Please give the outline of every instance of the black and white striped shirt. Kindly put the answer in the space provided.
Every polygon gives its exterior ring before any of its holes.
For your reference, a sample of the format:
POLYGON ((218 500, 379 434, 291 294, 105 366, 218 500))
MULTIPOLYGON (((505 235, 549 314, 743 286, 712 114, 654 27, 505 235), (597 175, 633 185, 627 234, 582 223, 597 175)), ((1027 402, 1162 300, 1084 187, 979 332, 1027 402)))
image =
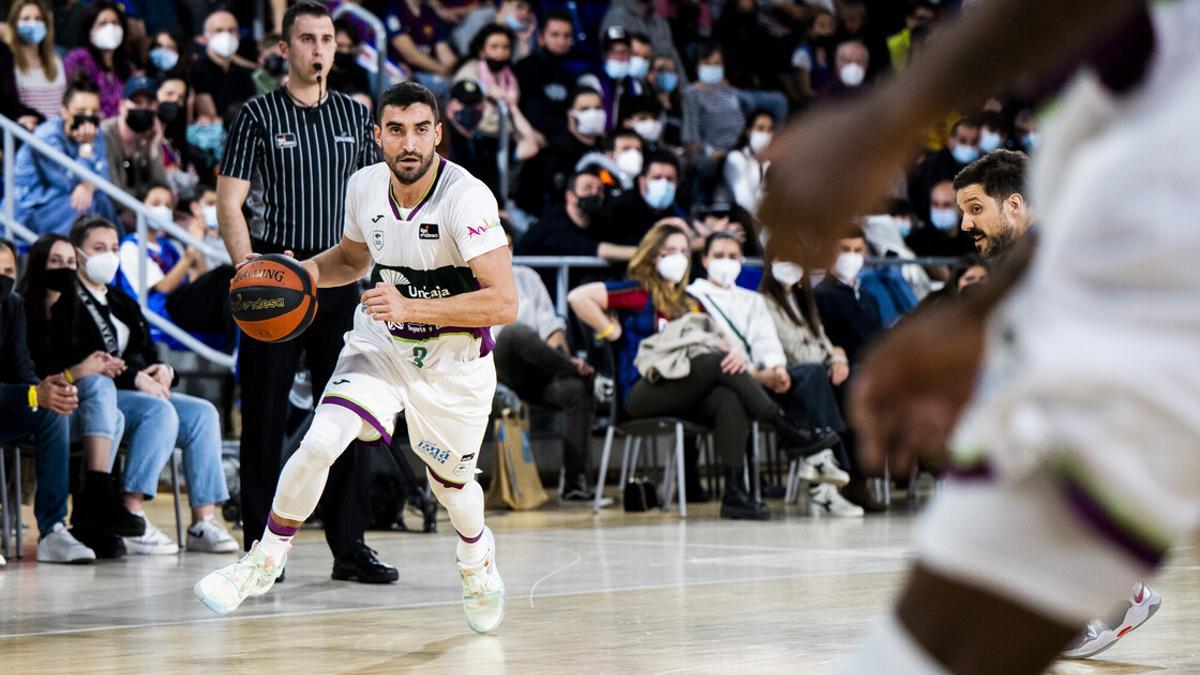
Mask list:
POLYGON ((250 233, 254 239, 299 252, 317 252, 332 247, 340 241, 344 226, 346 189, 349 177, 357 170, 378 161, 378 147, 375 143, 371 115, 364 105, 337 91, 330 91, 325 103, 313 109, 296 105, 283 86, 274 92, 253 98, 244 105, 230 128, 221 166, 221 175, 252 182, 250 233))

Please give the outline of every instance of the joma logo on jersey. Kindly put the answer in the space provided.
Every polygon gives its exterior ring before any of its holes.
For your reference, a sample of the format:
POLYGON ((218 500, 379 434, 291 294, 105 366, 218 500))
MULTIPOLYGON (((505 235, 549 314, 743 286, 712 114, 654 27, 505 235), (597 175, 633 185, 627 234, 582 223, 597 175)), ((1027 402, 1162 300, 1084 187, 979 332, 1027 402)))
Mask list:
POLYGON ((440 238, 438 224, 423 223, 419 225, 418 234, 418 239, 429 240, 435 240, 440 238))
POLYGON ((441 464, 445 464, 451 454, 447 451, 439 448, 428 441, 422 440, 417 444, 417 448, 428 455, 434 460, 441 464))

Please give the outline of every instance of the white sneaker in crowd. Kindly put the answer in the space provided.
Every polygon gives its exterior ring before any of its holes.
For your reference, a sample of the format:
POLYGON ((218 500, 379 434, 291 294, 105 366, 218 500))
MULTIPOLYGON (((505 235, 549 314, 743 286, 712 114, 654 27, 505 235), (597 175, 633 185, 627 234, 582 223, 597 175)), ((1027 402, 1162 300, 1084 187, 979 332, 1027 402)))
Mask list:
POLYGON ((1161 605, 1162 599, 1160 595, 1144 583, 1139 582, 1128 600, 1128 604, 1119 611, 1118 615, 1108 620, 1096 619, 1089 621, 1085 630, 1068 649, 1063 652, 1062 657, 1081 659, 1092 657, 1110 648, 1119 640, 1140 626, 1156 613, 1161 605))
POLYGON ((495 559, 495 541, 491 530, 485 526, 484 535, 488 545, 488 551, 482 562, 475 565, 468 565, 458 562, 458 567, 463 587, 463 604, 467 625, 477 633, 486 633, 498 627, 502 621, 505 607, 505 586, 499 574, 495 559))
POLYGON ((803 459, 803 464, 807 465, 812 471, 804 472, 802 466, 802 474, 809 473, 814 477, 806 479, 812 482, 825 483, 840 487, 844 486, 850 482, 850 475, 839 467, 834 456, 832 449, 827 449, 803 459))
POLYGON ((95 561, 96 556, 94 551, 77 540, 68 530, 64 524, 60 522, 54 525, 50 533, 41 539, 38 543, 37 561, 41 562, 56 563, 90 563, 95 561))
POLYGON ((179 545, 150 522, 143 512, 133 514, 145 520, 145 531, 140 537, 127 537, 123 538, 128 553, 138 555, 176 555, 179 551, 179 545))
POLYGON ((222 614, 230 613, 239 607, 247 598, 261 596, 269 591, 282 572, 287 559, 286 554, 277 562, 266 554, 261 548, 259 542, 255 542, 251 550, 236 562, 209 574, 196 583, 193 590, 197 597, 212 611, 222 614))
POLYGON ((864 509, 845 499, 832 484, 822 483, 811 488, 808 509, 811 516, 863 517, 865 514, 864 509))
POLYGON ((211 553, 230 553, 236 551, 241 547, 234 537, 211 515, 188 528, 187 551, 211 553))

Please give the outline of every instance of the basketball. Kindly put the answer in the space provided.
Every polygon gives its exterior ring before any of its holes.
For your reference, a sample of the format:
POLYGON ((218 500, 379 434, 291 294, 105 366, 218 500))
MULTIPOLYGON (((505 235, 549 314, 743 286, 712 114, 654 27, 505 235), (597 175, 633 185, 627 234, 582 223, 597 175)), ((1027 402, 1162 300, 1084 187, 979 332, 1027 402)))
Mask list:
POLYGON ((258 258, 240 268, 232 279, 230 286, 230 302, 233 317, 240 328, 252 338, 265 342, 284 342, 299 336, 311 323, 317 310, 316 290, 311 276, 296 259, 280 254, 270 254, 258 258))

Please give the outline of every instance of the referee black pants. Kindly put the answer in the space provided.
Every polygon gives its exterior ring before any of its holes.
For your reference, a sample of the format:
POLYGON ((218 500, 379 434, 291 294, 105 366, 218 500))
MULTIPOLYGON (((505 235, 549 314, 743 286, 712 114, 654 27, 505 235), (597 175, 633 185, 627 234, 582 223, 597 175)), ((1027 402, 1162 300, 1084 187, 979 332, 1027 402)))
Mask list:
MULTIPOLYGON (((344 343, 344 334, 353 327, 353 316, 360 297, 356 285, 318 290, 318 311, 311 326, 299 338, 283 343, 263 343, 242 333, 238 361, 241 396, 242 430, 240 449, 242 506, 246 551, 264 531, 282 467, 282 456, 289 409, 289 394, 302 352, 311 374, 313 397, 317 403, 330 378, 344 343)), ((371 521, 366 457, 359 465, 360 444, 353 443, 331 467, 321 504, 327 542, 335 558, 351 553, 371 521)), ((255 252, 272 252, 270 247, 255 241, 255 252)), ((306 259, 311 252, 297 253, 297 258, 306 259)))

